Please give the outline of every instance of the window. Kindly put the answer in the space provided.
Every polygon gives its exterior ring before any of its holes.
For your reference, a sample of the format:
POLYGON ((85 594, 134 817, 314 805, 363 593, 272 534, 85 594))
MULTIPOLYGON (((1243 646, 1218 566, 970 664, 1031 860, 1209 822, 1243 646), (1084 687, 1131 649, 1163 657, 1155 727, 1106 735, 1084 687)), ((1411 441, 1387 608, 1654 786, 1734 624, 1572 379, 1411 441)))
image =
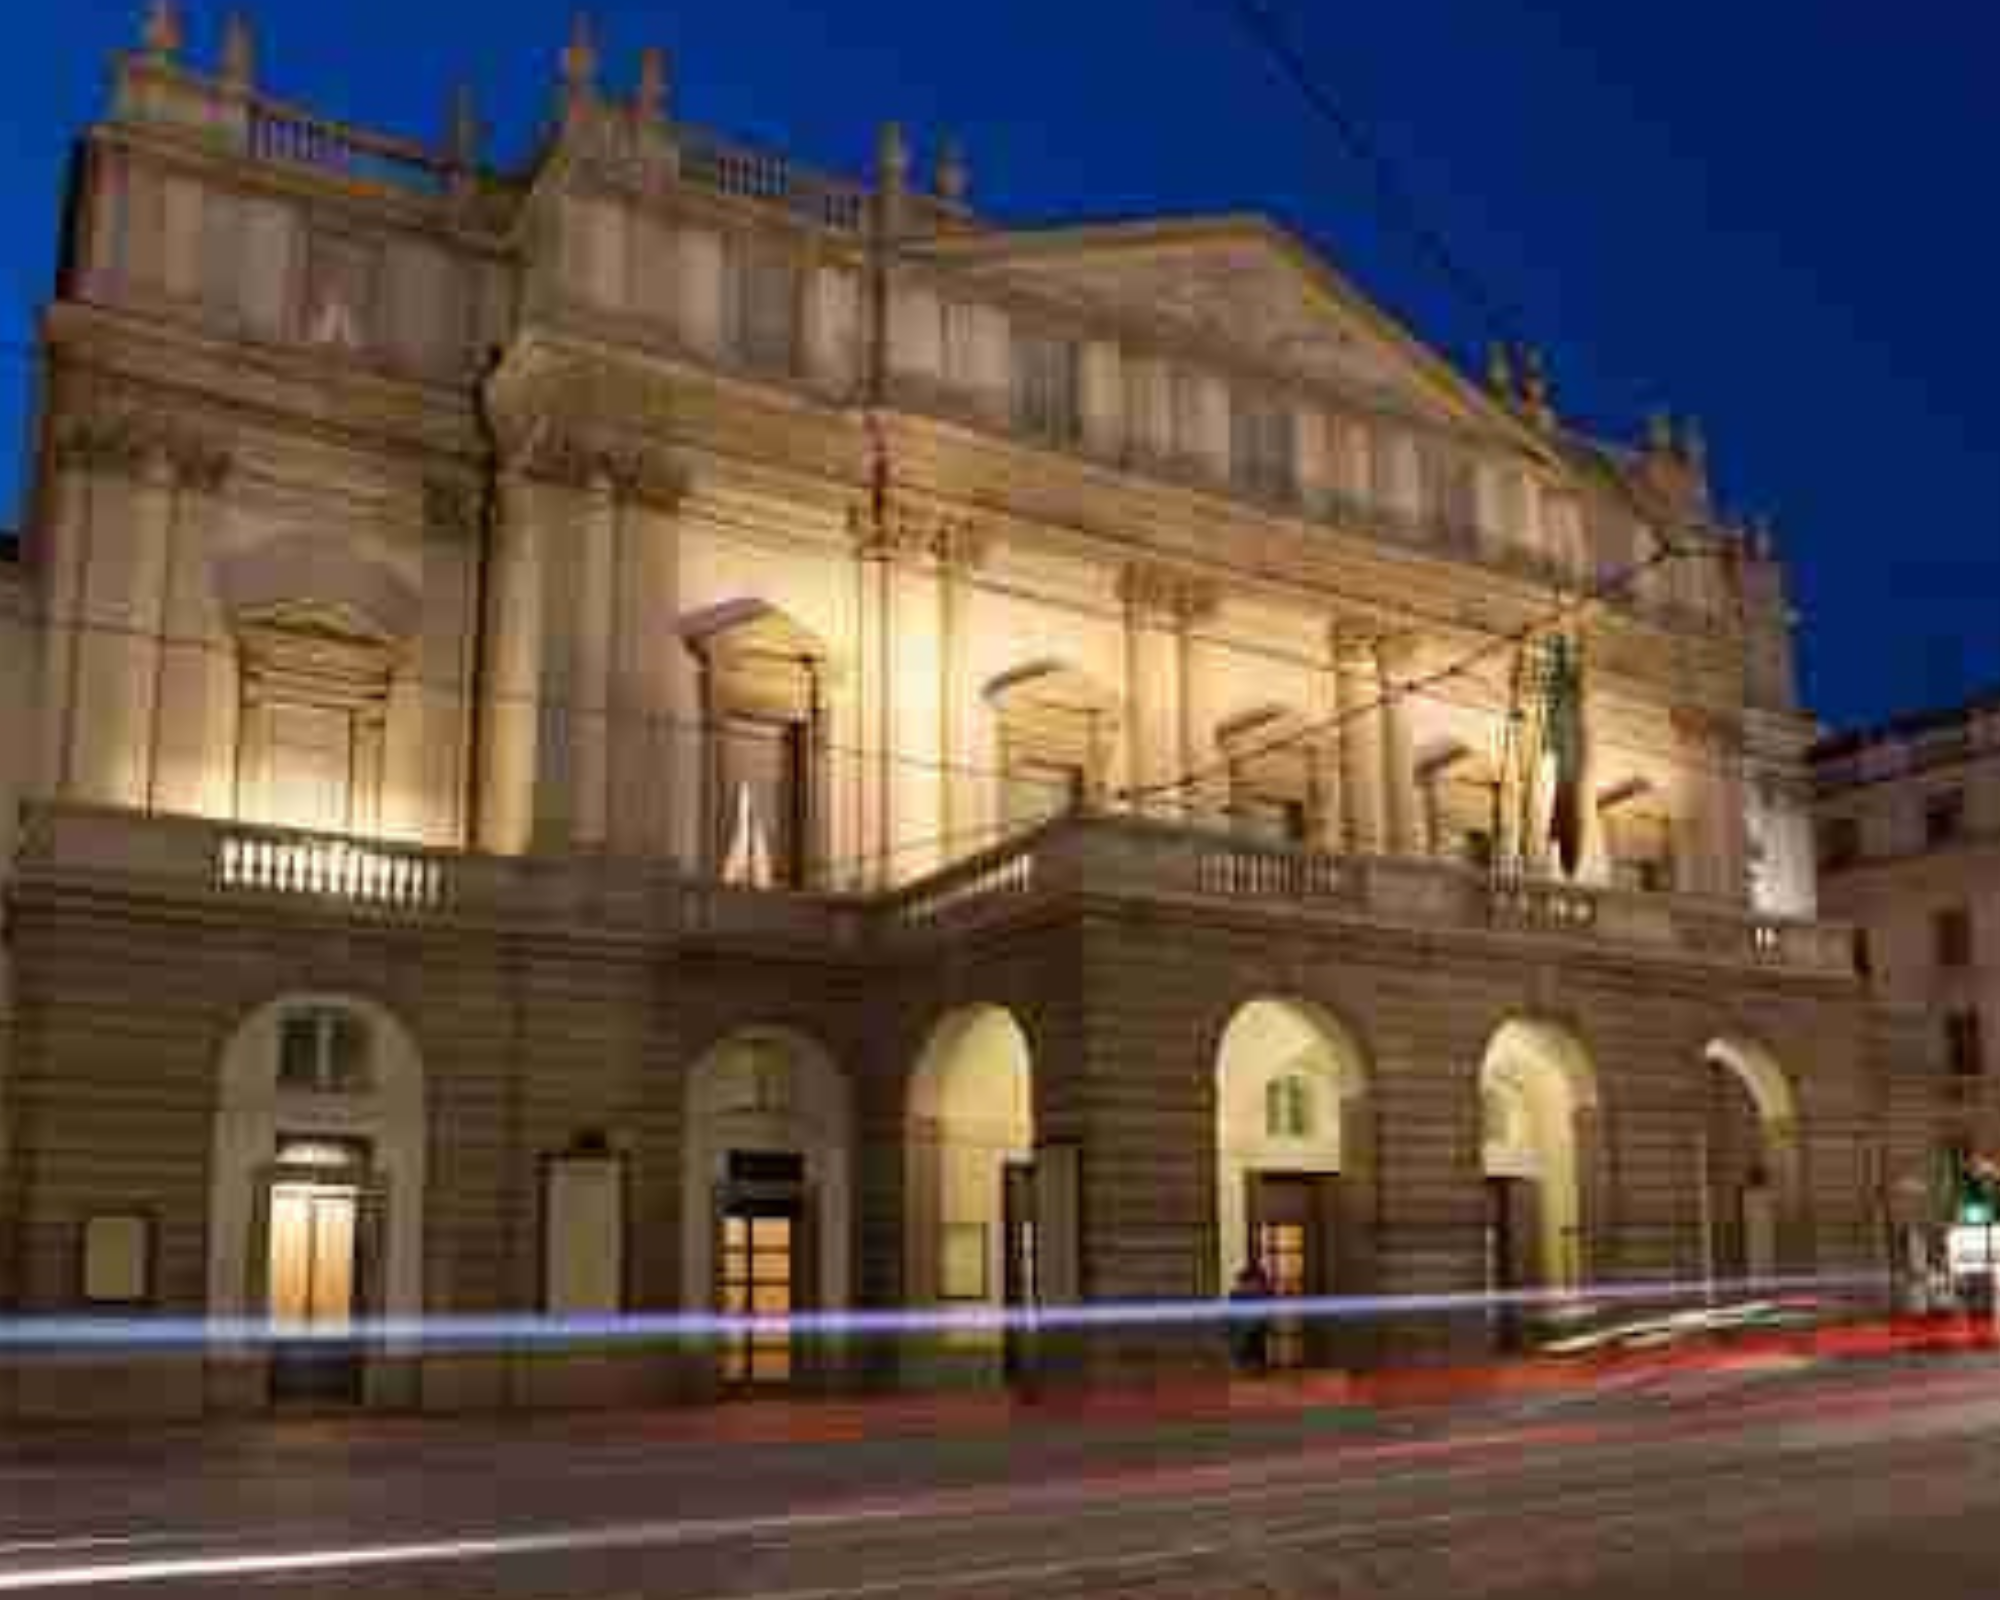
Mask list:
POLYGON ((1294 418, 1290 406, 1239 391, 1234 395, 1231 418, 1231 448, 1232 480, 1238 489, 1260 497, 1283 500, 1291 498, 1296 486, 1294 418))
POLYGON ((1268 1137, 1298 1139, 1310 1137, 1312 1132, 1312 1094, 1310 1081, 1303 1074, 1290 1073, 1267 1082, 1265 1095, 1266 1131, 1268 1137))
POLYGON ((1964 796, 1962 791, 1952 790, 1932 795, 1927 801, 1925 808, 1925 839, 1928 846, 1937 847, 1957 839, 1963 834, 1964 816, 1964 796))
POLYGON ((1859 820, 1851 817, 1833 817, 1820 820, 1817 831, 1818 854, 1820 869, 1830 871, 1840 870, 1855 864, 1861 857, 1861 838, 1859 820))
POLYGON ((355 1094, 368 1092, 372 1082, 371 1037, 366 1020, 350 1012, 327 1008, 308 1008, 287 1012, 280 1021, 277 1084, 281 1090, 323 1094, 355 1094))
POLYGON ((1083 766, 1021 752, 1009 758, 1005 783, 1004 820, 1011 831, 1037 826, 1062 813, 1081 809, 1085 796, 1086 775, 1083 766))
POLYGON ((723 818, 722 875, 726 880, 754 886, 803 886, 806 863, 809 728, 803 721, 737 714, 724 719, 719 757, 722 789, 720 813, 723 818))
POLYGON ((1867 929, 1857 928, 1853 930, 1853 948, 1856 973, 1863 978, 1871 977, 1873 970, 1872 949, 1867 929))
POLYGON ((1013 354, 1014 417, 1016 426, 1026 433, 1054 444, 1074 443, 1080 434, 1079 365, 1077 346, 1071 341, 1020 332, 1014 339, 1013 354))
POLYGON ((1935 960, 1939 967, 1956 969, 1970 966, 1974 949, 1970 913, 1964 907, 1953 907, 1933 913, 1932 919, 1935 960))
POLYGON ((1948 1067, 1952 1077, 1960 1079, 1979 1077, 1983 1072, 1983 1040, 1980 1016, 1976 1010, 1967 1009, 1950 1013, 1945 1017, 1945 1027, 1948 1067))
POLYGON ((1306 842, 1308 830, 1307 806, 1302 799, 1251 793, 1238 795, 1232 803, 1233 820, 1237 831, 1250 838, 1284 846, 1301 846, 1306 842))
POLYGON ((798 300, 798 272, 791 255, 774 246, 747 241, 740 244, 735 257, 734 344, 737 355, 749 366, 786 374, 795 368, 798 300))

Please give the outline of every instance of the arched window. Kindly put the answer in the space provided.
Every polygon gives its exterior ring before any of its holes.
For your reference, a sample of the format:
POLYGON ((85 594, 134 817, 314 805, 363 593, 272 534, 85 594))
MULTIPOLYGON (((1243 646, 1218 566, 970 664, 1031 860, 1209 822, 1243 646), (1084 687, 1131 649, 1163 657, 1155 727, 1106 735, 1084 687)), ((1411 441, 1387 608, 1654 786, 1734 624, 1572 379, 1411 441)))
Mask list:
POLYGON ((365 1095, 374 1087, 372 1054, 373 1040, 368 1020, 357 1012, 326 1006, 308 1006, 285 1010, 279 1021, 276 1083, 279 1091, 342 1095, 365 1095))
POLYGON ((1265 1105, 1266 1135, 1271 1138, 1300 1139, 1312 1138, 1314 1131, 1314 1108, 1311 1082, 1305 1075, 1293 1072, 1275 1077, 1266 1084, 1265 1105))
POLYGON ((708 865, 717 875, 748 886, 803 888, 825 855, 824 776, 826 699, 831 680, 827 648, 816 636, 780 611, 758 600, 726 604, 689 621, 684 631, 703 665, 708 865))

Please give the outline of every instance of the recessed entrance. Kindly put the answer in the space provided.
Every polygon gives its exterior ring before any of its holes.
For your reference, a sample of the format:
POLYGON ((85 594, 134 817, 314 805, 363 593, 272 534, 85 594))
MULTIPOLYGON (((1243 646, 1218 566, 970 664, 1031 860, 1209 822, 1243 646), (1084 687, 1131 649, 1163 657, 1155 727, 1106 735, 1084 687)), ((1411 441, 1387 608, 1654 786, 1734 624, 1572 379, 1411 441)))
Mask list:
POLYGON ((268 1312, 281 1337, 273 1352, 271 1379, 273 1399, 351 1401, 359 1399, 360 1357, 351 1337, 358 1300, 360 1192, 355 1183, 337 1178, 280 1178, 273 1181, 269 1196, 268 1312))
MULTIPOLYGON (((1369 1220, 1362 1210, 1371 1140, 1363 1059, 1355 1042, 1332 1016, 1304 1001, 1262 997, 1239 1008, 1222 1035, 1217 1059, 1217 1288, 1228 1293, 1246 1266, 1259 1265, 1277 1298, 1294 1299, 1365 1290, 1369 1220)), ((1362 1358, 1353 1330, 1329 1321, 1278 1317, 1264 1342, 1265 1362, 1274 1367, 1324 1366, 1362 1358)))
MULTIPOLYGON (((719 1308, 726 1314, 754 1317, 788 1317, 800 1309, 801 1268, 799 1243, 804 1230, 798 1206, 770 1201, 741 1201, 723 1213, 718 1244, 719 1308)), ((794 1379, 797 1362, 796 1342, 789 1329, 761 1331, 749 1327, 725 1340, 719 1369, 724 1382, 733 1385, 788 1384, 794 1379)))
MULTIPOLYGON (((1331 1292, 1335 1278, 1339 1178, 1335 1176, 1256 1173, 1248 1175, 1249 1259, 1262 1263, 1274 1296, 1280 1300, 1305 1298, 1331 1292)), ((1270 1324, 1265 1349, 1266 1363, 1273 1368, 1297 1368, 1322 1362, 1324 1342, 1303 1318, 1278 1317, 1270 1324)))

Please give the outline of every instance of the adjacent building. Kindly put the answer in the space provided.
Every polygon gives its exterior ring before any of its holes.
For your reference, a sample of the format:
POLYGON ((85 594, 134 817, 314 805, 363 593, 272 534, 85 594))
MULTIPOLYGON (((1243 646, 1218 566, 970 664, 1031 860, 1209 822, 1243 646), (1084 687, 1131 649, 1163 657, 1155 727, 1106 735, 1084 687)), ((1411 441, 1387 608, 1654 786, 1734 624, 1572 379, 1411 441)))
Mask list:
POLYGON ((1931 1069, 1899 1080, 1905 1101, 1893 1123, 1910 1134, 1907 1148, 1897 1152, 1898 1181, 1927 1196, 1925 1216, 1903 1244, 1911 1264, 1943 1265, 1943 1230, 2000 1159, 2000 1108, 1988 1068, 1994 1027, 2000 1024, 2000 864, 1992 845, 2000 830, 2000 699, 1990 696, 1827 738, 1813 752, 1821 890, 1829 909, 1856 926, 1864 971, 1879 995, 1923 1017, 1931 1069))
MULTIPOLYGON (((979 215, 966 161, 947 148, 924 176, 894 127, 868 184, 818 175, 681 119, 663 55, 646 53, 631 97, 608 93, 587 32, 564 51, 547 138, 519 171, 488 166, 469 103, 439 148, 332 122, 267 94, 241 21, 212 71, 187 59, 175 6, 161 2, 78 151, 44 346, 35 483, 19 568, 0 569, 0 843, 9 847, 0 1100, 0 1296, 17 1311, 209 1314, 333 1333, 380 1316, 986 1304, 1212 1296, 1255 1254, 1290 1292, 1459 1290, 1874 1268, 1894 1217, 1886 1117, 1901 1079, 1926 1072, 1922 1028, 1868 994, 1846 928, 1819 919, 1791 617, 1775 550, 1712 503, 1697 430, 1662 420, 1628 447, 1570 429, 1538 361, 1511 351, 1470 381, 1280 227, 1242 215, 1016 230, 979 215)), ((373 1334, 358 1348, 219 1343, 197 1356, 17 1369, 6 1398, 21 1411, 257 1409, 289 1394, 422 1407, 618 1399, 958 1369, 997 1379, 1057 1358, 1009 1340, 927 1341, 835 1354, 781 1336, 613 1351, 420 1350, 373 1334)), ((1279 1340, 1286 1361, 1415 1358, 1510 1332, 1485 1320, 1279 1340)), ((1120 1366, 1201 1352, 1137 1333, 1062 1358, 1120 1366)))

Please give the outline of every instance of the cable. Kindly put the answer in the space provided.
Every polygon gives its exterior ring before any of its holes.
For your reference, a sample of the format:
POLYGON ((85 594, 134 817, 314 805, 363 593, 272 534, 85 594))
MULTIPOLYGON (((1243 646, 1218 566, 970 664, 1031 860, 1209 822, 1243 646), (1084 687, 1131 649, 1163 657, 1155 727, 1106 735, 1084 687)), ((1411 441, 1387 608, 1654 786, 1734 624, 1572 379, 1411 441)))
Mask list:
POLYGON ((1375 186, 1379 203, 1389 210, 1449 284, 1459 293, 1500 343, 1518 345, 1525 342, 1515 336, 1520 322, 1464 268, 1441 234, 1424 223, 1414 197, 1387 160, 1329 90, 1317 79, 1291 40, 1274 8, 1263 0, 1224 0, 1224 7, 1272 61, 1307 103, 1331 128, 1352 157, 1367 170, 1375 186))
POLYGON ((1278 736, 1223 760, 1150 785, 1129 786, 1120 792, 1120 798, 1142 802, 1195 787, 1215 777, 1227 777, 1233 767, 1331 732, 1358 718, 1387 708, 1405 696, 1468 674, 1470 668, 1508 648, 1521 648, 1543 629, 1557 625, 1613 591, 1627 587, 1646 572, 1682 556, 1680 549, 1661 535, 1659 550, 1592 589, 1558 603, 1545 615, 1464 654, 1442 668, 1398 684, 1386 684, 1378 697, 1278 736))

